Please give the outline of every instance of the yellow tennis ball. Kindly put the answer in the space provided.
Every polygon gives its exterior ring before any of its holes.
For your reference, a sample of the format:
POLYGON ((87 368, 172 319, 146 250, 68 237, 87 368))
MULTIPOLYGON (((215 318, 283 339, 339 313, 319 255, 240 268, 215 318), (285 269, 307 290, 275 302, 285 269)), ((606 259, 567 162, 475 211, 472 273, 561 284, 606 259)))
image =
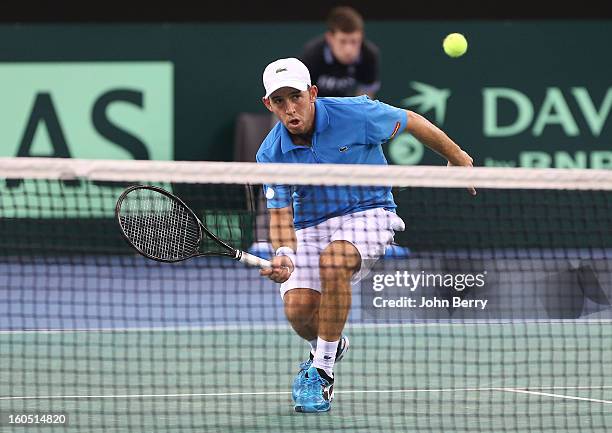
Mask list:
POLYGON ((444 38, 443 44, 443 48, 446 54, 451 57, 459 57, 463 55, 467 50, 468 44, 466 38, 462 34, 458 33, 451 33, 444 38))

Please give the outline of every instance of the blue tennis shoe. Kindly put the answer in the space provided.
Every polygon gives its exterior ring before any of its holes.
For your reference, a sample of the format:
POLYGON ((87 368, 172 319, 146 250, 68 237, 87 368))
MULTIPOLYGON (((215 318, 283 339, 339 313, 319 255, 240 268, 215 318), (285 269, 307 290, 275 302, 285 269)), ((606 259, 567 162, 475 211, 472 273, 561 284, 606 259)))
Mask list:
MULTIPOLYGON (((297 395, 302 385, 306 371, 311 367, 312 363, 312 353, 311 355, 311 359, 303 362, 299 365, 299 371, 293 382, 292 389, 292 397, 294 402, 296 403, 297 395)), ((342 360, 348 350, 349 346, 349 340, 347 336, 343 335, 340 340, 337 349, 335 362, 338 362, 342 360)))
POLYGON ((311 366, 304 374, 300 389, 298 391, 294 408, 296 412, 309 413, 326 412, 331 409, 331 402, 333 398, 333 379, 331 382, 322 376, 316 368, 311 366))

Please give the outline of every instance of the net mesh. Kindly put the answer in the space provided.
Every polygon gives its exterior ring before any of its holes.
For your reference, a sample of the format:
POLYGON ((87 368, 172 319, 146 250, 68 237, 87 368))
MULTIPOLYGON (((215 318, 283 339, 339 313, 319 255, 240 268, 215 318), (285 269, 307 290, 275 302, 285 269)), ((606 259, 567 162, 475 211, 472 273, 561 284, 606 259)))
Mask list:
MULTIPOLYGON (((84 161, 29 159, 1 159, 0 208, 0 431, 15 431, 24 414, 65 414, 68 424, 57 423, 48 431, 127 432, 147 431, 174 432, 334 431, 497 432, 603 432, 611 430, 612 382, 608 374, 612 359, 612 173, 594 170, 457 169, 440 167, 286 166, 227 163, 84 161), (279 201, 285 191, 301 199, 317 189, 344 204, 347 188, 359 202, 388 187, 397 206, 393 215, 374 205, 298 230, 296 265, 297 287, 320 284, 323 294, 286 306, 279 295, 280 285, 260 276, 258 270, 227 258, 197 258, 174 264, 158 263, 136 254, 123 240, 113 214, 117 199, 127 185, 152 183, 176 194, 225 242, 266 259, 274 256, 269 234, 287 233, 266 207, 266 185, 272 187, 279 201), (330 413, 315 415, 295 413, 291 388, 300 362, 307 360, 310 347, 302 336, 332 335, 339 327, 350 340, 350 349, 333 368, 335 395, 330 413), (479 195, 472 197, 465 187, 475 185, 479 195), (341 312, 349 311, 345 326, 341 312)), ((303 207, 302 218, 315 220, 321 207, 303 207)))

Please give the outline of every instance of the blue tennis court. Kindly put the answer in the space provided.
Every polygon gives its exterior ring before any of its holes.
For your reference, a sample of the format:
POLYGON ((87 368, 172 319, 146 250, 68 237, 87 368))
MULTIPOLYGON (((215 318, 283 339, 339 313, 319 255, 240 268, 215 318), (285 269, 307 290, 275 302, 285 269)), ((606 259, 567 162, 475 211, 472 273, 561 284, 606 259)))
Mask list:
POLYGON ((134 256, 107 258, 61 257, 27 264, 4 260, 0 268, 0 354, 2 358, 0 410, 30 410, 61 411, 69 414, 70 431, 186 431, 192 429, 223 432, 236 431, 305 431, 329 426, 349 432, 442 430, 499 432, 505 428, 523 431, 606 431, 611 423, 612 386, 606 370, 612 361, 612 323, 601 319, 565 322, 539 321, 374 323, 361 318, 359 295, 355 300, 347 332, 353 342, 349 356, 338 365, 337 397, 332 413, 311 417, 292 412, 290 386, 298 364, 307 353, 306 345, 286 325, 276 286, 258 278, 257 271, 219 259, 192 260, 178 265, 159 264, 134 256))

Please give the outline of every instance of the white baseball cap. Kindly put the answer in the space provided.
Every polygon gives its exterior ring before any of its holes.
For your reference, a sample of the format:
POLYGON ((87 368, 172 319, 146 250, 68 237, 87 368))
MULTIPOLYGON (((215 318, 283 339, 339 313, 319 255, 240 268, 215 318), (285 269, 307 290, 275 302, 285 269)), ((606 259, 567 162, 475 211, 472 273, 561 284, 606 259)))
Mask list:
POLYGON ((307 67, 302 62, 296 58, 283 58, 275 61, 269 64, 265 69, 263 73, 263 83, 266 91, 265 98, 267 98, 275 91, 283 87, 290 87, 302 91, 306 91, 311 84, 310 74, 307 67))

